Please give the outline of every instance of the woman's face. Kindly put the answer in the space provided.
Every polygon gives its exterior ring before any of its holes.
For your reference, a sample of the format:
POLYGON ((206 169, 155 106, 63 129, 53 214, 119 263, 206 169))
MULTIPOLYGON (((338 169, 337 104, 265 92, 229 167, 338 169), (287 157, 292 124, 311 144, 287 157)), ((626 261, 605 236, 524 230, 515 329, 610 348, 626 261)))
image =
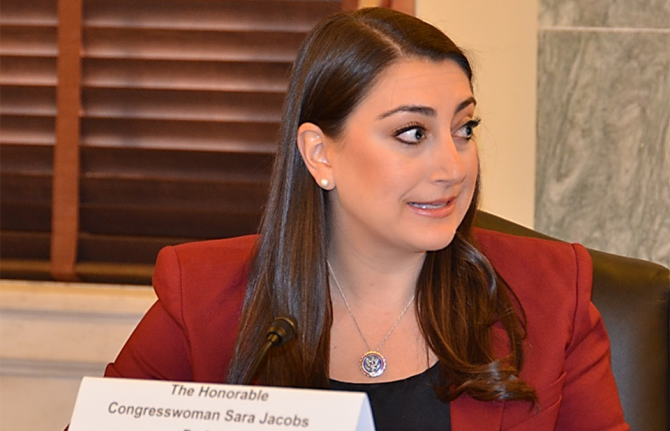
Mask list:
POLYGON ((478 156, 472 132, 478 121, 475 117, 475 103, 468 78, 456 63, 449 61, 436 62, 417 60, 408 60, 394 64, 383 74, 367 96, 350 115, 341 136, 327 146, 326 154, 331 167, 333 190, 329 193, 334 241, 343 240, 361 250, 377 246, 379 250, 419 252, 444 248, 451 242, 471 203, 478 173, 478 156))

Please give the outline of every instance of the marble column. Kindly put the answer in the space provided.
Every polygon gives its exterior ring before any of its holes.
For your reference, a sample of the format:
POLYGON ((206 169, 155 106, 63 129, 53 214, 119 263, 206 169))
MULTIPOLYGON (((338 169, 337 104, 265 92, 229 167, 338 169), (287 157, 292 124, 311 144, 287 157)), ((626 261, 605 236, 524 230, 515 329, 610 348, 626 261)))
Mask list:
POLYGON ((670 267, 670 0, 540 0, 538 79, 538 131, 535 228, 547 234, 603 251, 650 260, 670 267))

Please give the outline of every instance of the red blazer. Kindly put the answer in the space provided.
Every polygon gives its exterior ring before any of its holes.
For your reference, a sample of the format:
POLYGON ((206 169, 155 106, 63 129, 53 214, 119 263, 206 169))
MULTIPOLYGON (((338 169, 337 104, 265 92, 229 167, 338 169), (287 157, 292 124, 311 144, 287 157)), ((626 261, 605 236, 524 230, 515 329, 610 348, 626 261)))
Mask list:
MULTIPOLYGON (((627 430, 610 365, 609 341, 601 317, 590 301, 592 273, 590 257, 582 246, 507 235, 478 229, 477 234, 482 251, 518 296, 527 314, 528 332, 526 360, 521 376, 537 390, 541 409, 531 409, 525 402, 482 402, 463 395, 451 403, 452 430, 457 431, 528 431, 561 430, 566 431, 627 430)), ((163 249, 158 257, 153 283, 158 298, 137 327, 115 361, 107 367, 105 376, 204 382, 224 382, 234 347, 250 258, 255 236, 191 243, 163 249)), ((493 328, 496 333, 505 334, 500 328, 493 328)), ((500 341, 500 349, 505 350, 504 342, 500 341)))

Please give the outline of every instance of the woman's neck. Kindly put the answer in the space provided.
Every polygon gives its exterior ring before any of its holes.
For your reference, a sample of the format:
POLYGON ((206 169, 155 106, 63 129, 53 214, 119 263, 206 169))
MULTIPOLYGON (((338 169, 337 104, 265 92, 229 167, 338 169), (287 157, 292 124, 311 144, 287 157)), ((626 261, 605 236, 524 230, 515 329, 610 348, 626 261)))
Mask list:
POLYGON ((361 305, 373 303, 383 308, 390 307, 400 304, 404 305, 414 293, 417 280, 425 258, 425 253, 408 253, 402 255, 398 253, 371 253, 362 251, 353 247, 342 246, 336 240, 331 242, 328 255, 330 266, 344 293, 350 301, 360 303, 361 305))

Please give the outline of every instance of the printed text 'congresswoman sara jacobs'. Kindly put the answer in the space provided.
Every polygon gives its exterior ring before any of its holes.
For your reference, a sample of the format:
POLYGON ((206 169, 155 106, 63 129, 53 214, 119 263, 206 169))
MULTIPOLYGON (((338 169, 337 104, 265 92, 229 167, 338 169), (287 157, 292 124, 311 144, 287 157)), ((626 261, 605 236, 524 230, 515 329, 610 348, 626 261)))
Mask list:
MULTIPOLYGON (((222 415, 219 411, 153 406, 125 405, 113 400, 108 407, 108 412, 113 415, 131 416, 138 419, 144 417, 167 418, 178 418, 216 422, 256 423, 263 425, 276 425, 286 427, 309 427, 309 418, 301 417, 297 415, 277 415, 266 412, 260 415, 253 413, 246 413, 228 409, 222 415)), ((208 386, 202 386, 198 389, 191 387, 187 387, 181 384, 172 384, 172 390, 171 395, 181 397, 197 397, 227 400, 242 400, 260 402, 268 401, 270 394, 262 390, 248 389, 242 390, 238 388, 230 390, 215 388, 208 386)))

